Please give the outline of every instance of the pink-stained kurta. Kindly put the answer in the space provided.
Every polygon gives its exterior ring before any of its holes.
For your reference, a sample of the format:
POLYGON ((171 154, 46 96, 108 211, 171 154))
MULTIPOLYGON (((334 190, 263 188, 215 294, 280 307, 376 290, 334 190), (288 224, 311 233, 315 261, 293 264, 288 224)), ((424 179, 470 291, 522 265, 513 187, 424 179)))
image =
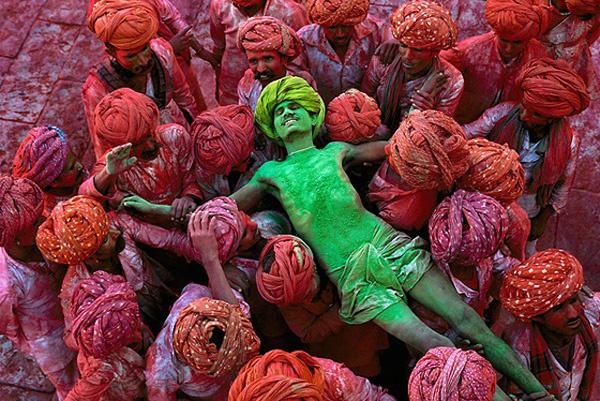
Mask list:
MULTIPOLYGON (((480 35, 490 30, 490 27, 485 17, 485 0, 438 0, 437 2, 447 8, 450 12, 454 21, 456 22, 458 30, 458 40, 460 41, 467 38, 480 35)), ((400 2, 405 2, 404 0, 400 2)))
MULTIPOLYGON (((199 111, 186 79, 176 59, 171 46, 167 41, 161 38, 150 41, 150 47, 156 57, 157 64, 154 69, 161 78, 158 82, 152 82, 154 86, 152 93, 146 92, 147 96, 151 94, 160 110, 162 124, 177 123, 189 129, 187 118, 195 118, 199 111)), ((94 111, 97 104, 109 93, 117 89, 128 86, 128 79, 118 72, 107 56, 97 67, 91 70, 82 88, 82 94, 87 124, 97 160, 101 157, 105 150, 99 146, 94 127, 94 111)))
POLYGON ((64 267, 48 262, 34 262, 26 263, 13 259, 4 248, 0 248, 0 333, 8 337, 19 350, 32 356, 55 387, 61 400, 75 384, 77 377, 74 353, 67 348, 63 339, 65 325, 61 311, 58 295, 64 267))
POLYGON ((531 40, 521 54, 508 62, 504 62, 499 52, 497 44, 499 37, 492 31, 484 34, 466 39, 457 44, 454 48, 441 52, 440 56, 451 63, 462 73, 464 80, 464 91, 454 116, 460 124, 470 123, 480 117, 483 112, 501 102, 509 100, 518 100, 518 90, 515 86, 515 80, 523 65, 534 59, 545 57, 546 48, 538 40, 531 40))
MULTIPOLYGON (((220 69, 217 73, 218 91, 218 100, 221 105, 238 104, 237 87, 239 82, 248 67, 247 59, 244 53, 237 46, 237 37, 238 27, 250 18, 243 13, 229 0, 211 0, 209 15, 210 19, 210 31, 214 46, 214 53, 218 56, 222 56, 220 69)), ((253 16, 270 16, 278 18, 296 31, 308 23, 308 15, 303 5, 293 0, 266 0, 264 8, 253 16)))

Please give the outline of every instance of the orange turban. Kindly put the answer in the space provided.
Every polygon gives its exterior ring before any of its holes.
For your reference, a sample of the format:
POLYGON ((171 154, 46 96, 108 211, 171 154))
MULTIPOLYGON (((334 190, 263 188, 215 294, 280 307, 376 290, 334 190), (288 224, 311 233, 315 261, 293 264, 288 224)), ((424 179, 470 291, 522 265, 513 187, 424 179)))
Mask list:
POLYGON ((91 31, 94 32, 101 41, 109 44, 120 50, 131 50, 141 48, 147 44, 154 38, 158 31, 159 25, 159 18, 154 8, 148 1, 136 0, 99 0, 95 2, 88 18, 88 26, 91 31))
POLYGON ((301 42, 296 33, 293 29, 289 27, 282 21, 276 18, 268 16, 251 18, 239 28, 237 39, 237 45, 243 51, 275 51, 291 60, 300 54, 301 50, 301 42))
POLYGON ((531 0, 487 0, 485 7, 485 15, 488 22, 494 31, 500 38, 511 41, 527 41, 540 35, 545 31, 548 22, 546 17, 548 13, 542 6, 534 4, 531 0))
POLYGON ((526 258, 526 245, 530 232, 531 226, 531 222, 526 211, 517 203, 513 202, 506 209, 508 217, 508 230, 504 241, 510 252, 513 257, 522 261, 526 258))
POLYGON ((310 19, 316 24, 327 27, 334 26, 354 26, 364 21, 367 16, 370 4, 369 0, 308 0, 306 4, 310 19))
POLYGON ((108 218, 100 203, 93 199, 85 196, 76 196, 66 201, 61 202, 53 209, 48 219, 39 227, 36 238, 36 242, 39 249, 46 258, 56 263, 74 265, 83 262, 97 251, 105 240, 109 229, 109 223, 108 218))
POLYGON ((259 352, 260 342, 249 320, 243 313, 240 307, 223 301, 204 297, 194 301, 182 310, 175 323, 173 335, 173 347, 178 358, 197 372, 212 377, 220 377, 234 373, 245 363, 259 352), (222 344, 218 347, 211 339, 213 335, 218 332, 224 333, 222 344))
POLYGON ((467 172, 457 182, 459 188, 469 191, 476 191, 494 198, 505 206, 511 204, 523 194, 525 186, 525 175, 517 153, 506 145, 501 145, 482 138, 476 138, 468 141, 467 145, 468 151, 467 159, 470 166, 467 172))
POLYGON ((330 138, 334 141, 341 141, 356 144, 367 141, 374 136, 377 129, 381 123, 381 112, 375 100, 362 92, 355 89, 350 89, 333 99, 328 105, 325 119, 325 123, 330 138))
POLYGON ((568 300, 580 291, 584 283, 583 268, 576 258, 563 250, 555 249, 548 249, 535 254, 525 262, 510 269, 506 272, 500 293, 500 300, 504 308, 516 316, 524 320, 540 315, 568 300))
POLYGON ((134 144, 141 143, 147 138, 153 135, 159 123, 160 113, 155 103, 147 96, 127 88, 121 88, 106 95, 97 105, 94 112, 94 127, 103 151, 130 142, 134 144))
POLYGON ((43 199, 43 192, 36 184, 28 179, 22 178, 16 178, 9 176, 1 176, 0 181, 0 247, 5 247, 13 243, 15 235, 23 230, 33 226, 42 213, 44 204, 43 199))
POLYGON ((590 97, 584 80, 563 60, 553 60, 548 57, 531 61, 523 67, 516 80, 516 84, 522 92, 522 98, 521 103, 526 110, 551 118, 557 119, 578 114, 587 108, 590 102, 590 97))
POLYGON ((195 120, 192 127, 192 134, 194 146, 194 157, 202 176, 227 175, 236 166, 248 159, 253 149, 254 136, 253 113, 249 106, 239 105, 218 106, 202 113, 195 120))
POLYGON ((392 32, 395 38, 408 47, 437 51, 451 48, 455 44, 457 36, 457 28, 455 23, 452 19, 450 12, 443 6, 437 3, 424 0, 414 0, 403 4, 392 13, 391 20, 392 32))
POLYGON ((600 2, 597 0, 566 0, 566 4, 569 11, 576 16, 580 16, 595 15, 600 13, 600 2))
POLYGON ((270 303, 280 306, 310 302, 315 294, 314 276, 316 272, 312 251, 306 243, 299 238, 291 235, 278 235, 268 240, 260 255, 259 268, 256 275, 256 282, 260 295, 270 303))
POLYGON ((457 178, 463 175, 468 169, 468 154, 466 137, 462 128, 458 123, 444 113, 433 110, 420 111, 416 109, 404 119, 386 147, 386 151, 391 166, 408 184, 415 188, 424 190, 429 189, 446 190, 451 188, 457 178))
POLYGON ((291 378, 281 375, 270 375, 244 386, 239 393, 237 393, 232 396, 230 391, 229 401, 323 401, 323 396, 316 386, 300 379, 291 378))

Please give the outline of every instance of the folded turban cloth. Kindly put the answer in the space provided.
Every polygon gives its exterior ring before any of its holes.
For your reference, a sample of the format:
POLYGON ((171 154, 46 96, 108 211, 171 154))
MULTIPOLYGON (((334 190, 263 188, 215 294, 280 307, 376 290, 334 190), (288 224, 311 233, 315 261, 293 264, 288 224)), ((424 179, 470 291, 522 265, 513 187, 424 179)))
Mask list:
POLYGON ((566 0, 566 5, 569 11, 573 14, 577 16, 595 15, 600 13, 600 2, 597 0, 566 0))
POLYGON ((457 182, 459 188, 484 194, 493 197, 503 205, 509 205, 523 194, 525 186, 525 178, 524 171, 519 159, 519 155, 505 144, 501 145, 482 138, 476 138, 468 141, 467 145, 468 151, 468 161, 470 165, 469 169, 457 182))
POLYGON ((278 235, 289 234, 292 232, 292 228, 291 224, 286 216, 279 212, 271 210, 267 210, 254 213, 251 217, 253 221, 257 223, 258 229, 262 238, 269 238, 278 235))
POLYGON ((419 111, 415 110, 404 119, 386 147, 386 151, 390 164, 403 180, 413 187, 422 190, 428 189, 445 190, 451 188, 457 178, 466 172, 468 168, 466 137, 462 128, 458 123, 444 113, 434 110, 419 111))
POLYGON ((457 28, 455 23, 452 19, 450 12, 444 7, 437 3, 424 0, 413 0, 403 4, 392 13, 391 20, 392 33, 401 43, 409 47, 434 51, 439 51, 451 48, 455 44, 457 36, 457 28))
POLYGON ((281 375, 271 375, 265 377, 260 380, 252 382, 242 388, 239 393, 231 395, 231 390, 228 400, 231 401, 323 401, 323 396, 316 386, 301 379, 291 378, 281 375))
POLYGON ((39 249, 46 258, 56 263, 74 265, 82 262, 94 254, 106 239, 109 228, 108 218, 100 203, 88 196, 76 196, 66 201, 59 203, 52 211, 48 219, 39 227, 36 238, 36 242, 39 249))
POLYGON ((173 347, 178 358, 199 373, 214 377, 219 377, 235 373, 251 358, 259 352, 260 342, 249 320, 243 313, 240 307, 223 301, 204 297, 194 301, 182 310, 176 321, 173 336, 173 347), (212 340, 212 336, 217 333, 216 329, 225 335, 219 348, 212 340))
POLYGON ((510 252, 513 257, 522 261, 526 258, 526 245, 530 232, 531 226, 531 222, 526 211, 515 201, 506 208, 508 219, 508 230, 504 241, 510 252))
POLYGON ((260 3, 261 3, 261 0, 232 0, 232 3, 237 7, 251 7, 260 3))
POLYGON ((233 257, 238 248, 244 232, 244 225, 243 218, 238 210, 237 205, 231 198, 221 196, 210 200, 199 207, 193 214, 190 220, 198 213, 207 211, 209 215, 209 222, 216 218, 216 223, 214 223, 216 240, 217 240, 220 261, 223 262, 233 257))
POLYGON ((516 80, 516 84, 522 92, 522 98, 521 102, 525 109, 547 117, 557 119, 578 114, 585 110, 590 102, 590 97, 584 80, 563 60, 553 60, 548 57, 531 61, 523 67, 516 80))
POLYGON ((580 291, 584 283, 583 268, 577 259, 565 251, 557 249, 549 249, 536 253, 522 264, 513 267, 506 272, 500 293, 500 300, 504 308, 516 316, 524 320, 543 314, 554 307, 568 300, 580 291))
POLYGON ((127 88, 120 88, 106 95, 97 105, 94 112, 94 127, 103 151, 130 142, 135 145, 141 143, 147 138, 153 135, 159 123, 160 113, 155 103, 147 96, 127 88))
POLYGON ((253 115, 252 111, 248 106, 240 105, 228 105, 217 107, 202 113, 195 120, 192 127, 192 134, 194 145, 194 158, 203 175, 210 176, 217 174, 226 176, 236 166, 248 159, 253 149, 254 136, 253 115))
POLYGON ((369 0, 308 0, 306 4, 311 21, 319 25, 327 27, 336 26, 354 26, 364 21, 368 13, 370 2, 369 0))
POLYGON ((43 191, 33 182, 24 178, 16 178, 9 176, 0 176, 0 247, 5 247, 13 243, 15 235, 26 229, 31 228, 43 212, 43 191))
POLYGON ((147 44, 154 38, 158 31, 159 25, 159 18, 153 6, 148 1, 136 0, 98 0, 95 3, 88 17, 88 27, 103 43, 108 43, 119 50, 131 50, 141 48, 147 44))
POLYGON ((123 277, 98 270, 89 277, 79 282, 74 289, 71 300, 72 332, 79 349, 86 355, 98 358, 103 358, 130 344, 141 341, 141 319, 136 295, 131 286, 123 277))
POLYGON ((303 304, 311 301, 316 291, 314 278, 316 271, 312 252, 309 246, 299 238, 291 235, 282 235, 269 238, 261 253, 259 261, 259 268, 256 275, 256 282, 260 295, 269 302, 278 306, 287 306, 291 304, 303 304))
POLYGON ((548 25, 547 17, 548 13, 542 6, 536 4, 530 0, 487 0, 485 7, 485 15, 488 22, 494 31, 500 38, 511 41, 527 41, 540 35, 544 32, 548 25))
POLYGON ((265 135, 273 141, 283 146, 283 143, 276 133, 274 125, 274 112, 276 107, 283 102, 290 101, 298 104, 312 114, 317 115, 317 121, 313 129, 313 138, 317 136, 324 119, 325 113, 325 105, 322 99, 319 95, 304 79, 294 76, 286 76, 267 85, 261 93, 255 111, 255 122, 265 135))
POLYGON ((239 28, 237 38, 237 46, 244 51, 275 51, 291 60, 300 54, 301 50, 301 42, 295 31, 279 19, 270 16, 252 17, 239 28))
POLYGON ((20 145, 13 162, 12 172, 13 176, 32 180, 42 189, 47 187, 51 184, 59 177, 63 170, 69 153, 69 146, 67 142, 65 133, 58 127, 47 125, 32 128, 20 145))
POLYGON ((491 401, 495 392, 496 382, 496 374, 494 369, 488 361, 473 351, 464 351, 460 349, 445 347, 437 347, 429 350, 417 363, 409 378, 408 391, 410 401, 491 401))
POLYGON ((362 92, 355 89, 351 89, 336 97, 329 103, 325 119, 325 123, 330 139, 334 141, 341 141, 356 144, 367 141, 374 136, 377 129, 381 123, 381 112, 375 100, 362 92))

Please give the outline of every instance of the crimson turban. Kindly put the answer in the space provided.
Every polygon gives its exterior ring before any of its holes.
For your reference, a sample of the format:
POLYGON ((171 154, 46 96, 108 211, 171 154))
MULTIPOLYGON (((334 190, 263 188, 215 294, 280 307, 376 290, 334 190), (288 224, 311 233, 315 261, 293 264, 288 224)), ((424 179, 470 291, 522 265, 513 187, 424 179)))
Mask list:
POLYGON ((516 84, 522 92, 522 98, 521 102, 525 109, 547 117, 557 119, 578 114, 585 110, 590 102, 590 96, 584 81, 564 60, 553 60, 548 57, 531 61, 523 67, 516 80, 516 84))
POLYGON ((237 46, 243 51, 275 51, 291 60, 300 54, 301 50, 301 42, 294 30, 286 25, 283 21, 270 16, 252 17, 239 28, 237 38, 237 46))
POLYGON ((408 391, 410 401, 491 401, 495 392, 496 384, 496 372, 490 363, 474 351, 464 351, 460 349, 445 347, 437 347, 429 350, 417 363, 409 378, 408 391))
POLYGON ((123 277, 98 270, 89 277, 79 282, 73 292, 71 300, 72 330, 76 342, 81 351, 86 355, 98 358, 103 358, 130 344, 141 341, 141 319, 136 295, 131 286, 123 277))
POLYGON ((240 392, 229 396, 228 401, 323 401, 323 396, 316 386, 301 379, 291 378, 281 375, 271 375, 265 377, 260 380, 252 382, 240 389, 240 392))
POLYGON ((468 161, 470 165, 469 169, 458 181, 458 187, 469 191, 478 192, 493 197, 503 205, 509 205, 520 197, 524 193, 525 180, 524 171, 517 153, 506 145, 501 145, 482 138, 476 138, 468 141, 467 145, 468 151, 468 161))
POLYGON ((36 242, 39 249, 46 258, 56 263, 74 265, 83 262, 97 251, 105 240, 109 229, 108 217, 99 202, 89 197, 83 196, 76 196, 66 201, 59 203, 52 211, 48 219, 39 227, 36 238, 36 242))
POLYGON ((508 219, 508 230, 505 239, 505 243, 513 257, 522 261, 526 258, 526 245, 530 232, 531 226, 531 222, 526 211, 515 201, 506 208, 508 219))
POLYGON ((245 363, 259 352, 260 342, 249 320, 243 313, 240 307, 223 301, 204 297, 194 301, 182 310, 175 323, 173 335, 173 347, 178 358, 199 373, 213 377, 220 377, 237 372, 241 367, 245 363), (211 339, 216 329, 224 334, 222 343, 219 348, 211 339))
POLYGON ((127 88, 120 88, 106 95, 97 105, 94 112, 94 129, 104 152, 111 148, 130 142, 135 145, 141 143, 147 138, 153 135, 159 123, 160 113, 155 103, 147 96, 127 88))
POLYGON ((500 246, 505 237, 508 227, 508 218, 504 207, 493 198, 479 193, 457 190, 454 194, 444 199, 436 209, 429 222, 429 231, 432 254, 437 261, 443 264, 450 264, 455 263, 460 266, 477 266, 480 261, 493 255, 500 246))
POLYGON ((485 7, 485 15, 488 22, 496 34, 502 39, 513 41, 527 41, 531 39, 536 38, 544 32, 547 27, 548 22, 546 17, 548 13, 542 6, 534 4, 531 0, 487 0, 485 7))
POLYGON ((419 189, 430 189, 445 190, 451 188, 457 178, 463 175, 468 169, 466 138, 462 127, 450 117, 443 113, 435 110, 429 110, 423 111, 415 110, 404 119, 386 147, 386 151, 390 164, 403 180, 413 187, 419 189))
POLYGON ((50 125, 35 127, 30 130, 25 138, 21 143, 13 161, 12 173, 14 177, 26 178, 31 180, 37 184, 42 189, 47 187, 55 181, 60 175, 65 165, 69 152, 69 148, 65 134, 60 128, 50 125))
POLYGON ((309 246, 299 238, 291 235, 278 235, 268 240, 260 255, 259 268, 256 275, 256 282, 260 295, 269 302, 278 306, 285 306, 310 302, 316 291, 314 278, 316 271, 312 252, 309 246))
POLYGON ((381 123, 381 112, 375 100, 362 92, 355 89, 350 89, 333 99, 328 105, 325 119, 325 123, 330 138, 334 141, 341 141, 356 144, 367 141, 374 136, 377 129, 381 123))
POLYGON ((535 254, 522 264, 513 267, 506 272, 500 293, 500 300, 504 308, 516 316, 524 320, 543 314, 554 307, 570 299, 582 288, 584 283, 583 268, 577 259, 565 251, 557 249, 548 249, 535 254))
POLYGON ((248 106, 240 105, 229 105, 217 107, 202 113, 195 120, 192 127, 192 134, 194 145, 194 154, 195 160, 203 175, 211 176, 216 174, 227 175, 236 166, 248 159, 253 149, 254 135, 253 115, 252 111, 248 106))
POLYGON ((22 231, 31 227, 41 215, 43 210, 43 191, 33 182, 24 178, 16 178, 9 176, 0 176, 0 247, 5 247, 13 243, 15 235, 22 231))
POLYGON ((413 0, 403 4, 392 13, 391 20, 392 32, 395 38, 403 44, 409 47, 434 51, 439 51, 451 48, 455 44, 457 36, 457 28, 455 23, 452 19, 450 12, 443 6, 437 3, 424 0, 413 0))
POLYGON ((278 235, 288 234, 292 232, 292 228, 291 224, 286 216, 279 212, 271 210, 267 210, 254 213, 251 217, 253 221, 257 223, 258 229, 262 238, 269 238, 278 235))
POLYGON ((600 13, 600 2, 597 0, 566 0, 566 5, 569 11, 576 16, 580 16, 595 15, 600 13))
POLYGON ((97 0, 94 5, 88 17, 88 27, 103 43, 108 43, 119 50, 131 50, 141 48, 147 44, 154 38, 158 31, 159 25, 159 18, 154 8, 148 1, 136 0, 97 0))
POLYGON ((237 7, 251 7, 260 3, 262 1, 260 0, 232 0, 232 3, 237 7))
POLYGON ((368 13, 370 2, 369 0, 308 0, 306 4, 310 19, 314 23, 325 27, 338 26, 354 26, 364 21, 368 13))

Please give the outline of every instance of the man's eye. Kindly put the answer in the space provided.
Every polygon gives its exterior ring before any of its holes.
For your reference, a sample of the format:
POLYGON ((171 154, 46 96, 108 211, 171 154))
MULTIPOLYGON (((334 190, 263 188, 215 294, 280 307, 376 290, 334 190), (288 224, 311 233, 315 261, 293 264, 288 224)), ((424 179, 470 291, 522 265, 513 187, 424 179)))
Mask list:
POLYGON ((253 65, 257 64, 257 61, 255 59, 251 59, 250 61, 249 59, 249 64, 253 65))
POLYGON ((269 56, 270 57, 265 57, 265 62, 271 62, 273 59, 273 57, 269 56))

